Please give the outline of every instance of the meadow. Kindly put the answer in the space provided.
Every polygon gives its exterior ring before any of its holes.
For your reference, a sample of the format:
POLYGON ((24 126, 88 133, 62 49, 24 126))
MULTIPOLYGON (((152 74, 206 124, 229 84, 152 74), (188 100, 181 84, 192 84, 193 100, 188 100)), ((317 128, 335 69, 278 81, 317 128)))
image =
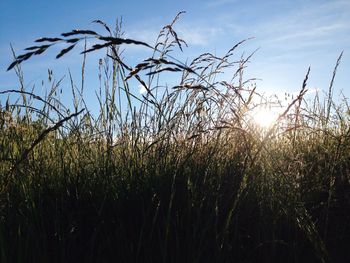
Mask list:
POLYGON ((177 16, 172 23, 162 28, 154 46, 137 40, 123 38, 120 25, 113 30, 100 20, 94 21, 104 34, 89 30, 74 30, 53 38, 40 38, 21 55, 16 55, 8 70, 15 70, 19 80, 19 89, 1 91, 0 114, 0 262, 299 262, 350 262, 350 109, 346 98, 333 99, 333 84, 342 56, 330 68, 330 83, 328 93, 324 95, 317 93, 311 101, 305 98, 310 69, 300 83, 300 92, 294 96, 286 94, 287 104, 264 97, 253 79, 245 79, 244 71, 253 54, 242 56, 236 52, 248 39, 238 43, 222 56, 205 53, 185 64, 175 58, 176 53, 187 45, 174 31, 177 16), (25 88, 21 64, 37 55, 44 55, 45 51, 58 43, 66 45, 56 57, 69 56, 71 52, 82 52, 82 81, 63 88, 60 79, 48 70, 49 87, 43 95, 25 88), (100 61, 98 76, 101 84, 96 90, 96 105, 87 105, 83 90, 89 84, 84 82, 85 57, 98 50, 105 50, 106 57, 100 61), (150 56, 132 67, 126 64, 121 51, 131 45, 138 45, 150 50, 150 56), (256 108, 277 106, 282 109, 274 121, 266 126, 259 125, 251 116, 256 108), (62 92, 71 92, 72 108, 65 105, 60 98, 62 92), (178 76, 177 85, 165 86, 167 75, 178 76), (132 92, 133 85, 140 85, 146 91, 142 94, 132 92), (85 43, 83 50, 79 50, 79 43, 85 43))

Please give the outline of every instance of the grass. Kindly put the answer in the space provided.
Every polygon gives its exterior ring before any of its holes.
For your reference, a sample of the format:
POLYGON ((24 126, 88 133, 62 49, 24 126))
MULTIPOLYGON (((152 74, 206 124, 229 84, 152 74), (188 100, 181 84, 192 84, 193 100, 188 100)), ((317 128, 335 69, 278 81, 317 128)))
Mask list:
POLYGON ((220 58, 208 53, 202 54, 187 65, 174 58, 171 52, 175 47, 182 49, 186 44, 173 29, 179 14, 172 23, 162 29, 154 46, 135 40, 124 39, 119 23, 114 31, 100 20, 94 21, 106 31, 107 37, 90 30, 78 30, 62 34, 59 38, 43 38, 35 41, 41 45, 28 48, 25 54, 15 57, 9 68, 15 70, 19 78, 20 89, 0 92, 8 97, 0 111, 0 262, 348 262, 350 238, 350 177, 349 108, 346 99, 336 103, 332 101, 333 82, 341 57, 337 60, 327 98, 322 98, 317 94, 312 102, 303 99, 307 89, 308 71, 298 96, 286 106, 275 124, 266 129, 261 128, 247 118, 252 110, 267 100, 259 94, 253 80, 244 80, 244 70, 251 56, 234 59, 237 49, 244 41, 237 44, 220 58), (33 56, 41 54, 57 43, 67 43, 67 47, 58 53, 58 58, 70 52, 81 41, 85 41, 81 85, 77 86, 70 75, 73 108, 66 108, 60 98, 61 82, 49 71, 50 87, 44 96, 25 89, 21 64, 33 56), (99 79, 101 84, 96 94, 99 111, 96 117, 85 103, 84 90, 85 59, 87 54, 99 49, 106 49, 106 58, 100 61, 99 79), (133 67, 127 65, 121 54, 120 44, 142 45, 150 50, 152 56, 133 67), (168 74, 178 74, 178 85, 167 87, 163 82, 168 74), (143 95, 133 94, 131 88, 135 81, 148 91, 143 95), (234 72, 229 81, 220 72, 234 72), (86 38, 97 43, 88 49, 86 38))

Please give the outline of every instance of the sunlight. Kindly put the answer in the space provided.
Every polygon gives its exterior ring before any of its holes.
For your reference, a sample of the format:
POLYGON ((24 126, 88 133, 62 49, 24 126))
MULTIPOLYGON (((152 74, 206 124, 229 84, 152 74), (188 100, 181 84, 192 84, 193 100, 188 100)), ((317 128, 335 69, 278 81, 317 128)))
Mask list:
POLYGON ((263 107, 258 107, 252 111, 251 115, 254 122, 262 128, 268 128, 272 126, 275 122, 277 119, 279 115, 275 110, 274 112, 271 108, 263 107))

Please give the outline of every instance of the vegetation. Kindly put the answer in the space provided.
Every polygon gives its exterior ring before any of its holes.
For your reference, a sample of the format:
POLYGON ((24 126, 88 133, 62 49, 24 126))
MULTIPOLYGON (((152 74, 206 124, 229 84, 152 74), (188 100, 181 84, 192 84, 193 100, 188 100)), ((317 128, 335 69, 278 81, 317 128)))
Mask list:
POLYGON ((114 32, 100 20, 94 21, 106 29, 107 37, 90 30, 76 30, 63 34, 58 38, 42 38, 35 41, 41 45, 28 48, 25 54, 16 57, 8 69, 14 69, 19 77, 21 89, 0 92, 7 100, 2 102, 0 114, 0 262, 348 262, 350 238, 350 137, 349 107, 345 99, 336 103, 332 102, 332 85, 341 56, 337 62, 326 99, 316 95, 313 102, 304 99, 307 88, 308 71, 298 95, 289 102, 273 125, 263 129, 249 118, 254 108, 273 103, 258 93, 253 80, 245 80, 243 72, 251 56, 234 59, 237 47, 246 41, 239 42, 221 58, 205 52, 188 64, 183 64, 172 56, 172 49, 181 48, 187 44, 172 29, 179 16, 161 30, 155 46, 138 41, 124 38, 119 24, 114 32), (65 107, 60 97, 62 84, 49 69, 50 88, 44 96, 25 89, 20 64, 32 56, 41 54, 57 43, 68 44, 56 57, 69 53, 79 42, 85 42, 81 85, 77 86, 71 81, 73 108, 65 107), (99 77, 101 85, 96 93, 99 110, 97 115, 85 104, 84 85, 85 55, 99 49, 106 49, 106 58, 100 61, 99 77), (133 67, 128 66, 121 56, 121 44, 141 45, 152 52, 151 56, 133 67), (163 84, 171 73, 179 77, 176 85, 169 87, 163 84), (132 93, 132 86, 140 84, 146 91, 145 95, 132 93), (91 47, 86 46, 87 40, 97 42, 91 47), (228 81, 226 72, 232 72, 228 81))

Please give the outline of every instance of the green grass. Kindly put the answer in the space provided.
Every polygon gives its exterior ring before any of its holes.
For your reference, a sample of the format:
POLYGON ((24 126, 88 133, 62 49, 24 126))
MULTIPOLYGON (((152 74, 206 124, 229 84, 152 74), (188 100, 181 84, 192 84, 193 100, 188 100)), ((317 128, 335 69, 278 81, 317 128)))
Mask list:
MULTIPOLYGON (((20 89, 0 92, 11 97, 6 101, 1 101, 0 128, 0 262, 348 262, 350 238, 350 127, 347 100, 332 102, 333 81, 341 56, 336 65, 329 89, 329 96, 322 98, 317 94, 312 102, 304 100, 307 84, 308 72, 298 96, 286 106, 277 123, 265 131, 247 119, 247 115, 263 100, 252 80, 244 80, 244 69, 252 56, 235 59, 237 45, 221 58, 205 53, 186 66, 171 55, 170 49, 183 48, 185 42, 178 37, 173 28, 177 18, 162 30, 154 50, 147 44, 133 40, 123 40, 120 26, 113 32, 100 21, 96 22, 107 30, 107 38, 91 31, 70 32, 59 40, 49 39, 49 43, 72 43, 71 36, 80 38, 75 43, 86 39, 103 41, 107 52, 106 59, 101 61, 99 74, 102 85, 96 92, 99 114, 93 114, 84 101, 85 52, 81 85, 72 84, 73 108, 65 108, 60 98, 61 82, 49 71, 50 87, 44 96, 25 89, 20 64, 35 54, 15 57, 12 67, 19 77, 20 89), (119 47, 120 43, 144 45, 154 54, 134 67, 127 66, 121 57, 119 47), (179 74, 177 87, 164 87, 164 81, 169 74, 179 74), (144 96, 130 92, 135 79, 148 90, 144 96), (222 72, 234 72, 228 78, 222 72)), ((29 49, 44 52, 49 47, 29 49)))

